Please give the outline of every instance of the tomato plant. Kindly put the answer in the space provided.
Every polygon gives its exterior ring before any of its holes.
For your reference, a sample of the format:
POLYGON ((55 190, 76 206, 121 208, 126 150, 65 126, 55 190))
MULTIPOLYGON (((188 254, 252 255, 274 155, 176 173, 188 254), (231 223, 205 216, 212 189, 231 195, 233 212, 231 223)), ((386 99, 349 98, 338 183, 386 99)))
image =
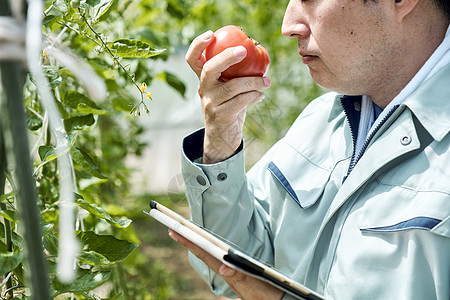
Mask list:
MULTIPOLYGON (((7 47, 0 49, 0 76, 0 91, 0 208, 0 299, 145 299, 149 298, 166 299, 171 295, 161 270, 155 268, 137 248, 141 242, 131 220, 140 217, 143 204, 135 202, 134 182, 130 180, 131 169, 126 163, 127 158, 140 156, 145 145, 140 138, 143 129, 134 116, 149 112, 149 105, 152 99, 150 91, 153 79, 163 80, 184 97, 185 85, 175 75, 166 71, 155 73, 151 61, 167 59, 171 44, 165 34, 159 30, 158 13, 148 16, 149 8, 142 10, 131 0, 118 1, 112 0, 38 0, 23 1, 0 0, 0 45, 18 44, 19 52, 34 53, 21 61, 10 57, 12 51, 7 47)), ((160 9, 166 9, 165 1, 160 9)))
POLYGON ((255 76, 263 76, 267 73, 270 63, 270 58, 266 49, 258 42, 247 35, 240 27, 233 25, 227 25, 217 30, 214 34, 214 41, 205 49, 205 58, 208 60, 230 47, 243 46, 247 49, 247 56, 240 62, 230 67, 222 73, 222 79, 229 79, 238 77, 255 76))
MULTIPOLYGON (((285 11, 269 9, 284 4, 284 0, 194 0, 121 0, 0 0, 0 15, 8 14, 5 5, 25 9, 33 2, 43 2, 45 6, 42 31, 44 40, 40 60, 68 136, 61 140, 52 129, 48 112, 42 104, 35 78, 22 69, 26 64, 17 61, 21 75, 13 77, 8 60, 2 80, 18 81, 16 98, 4 96, 14 85, 2 83, 0 99, 0 299, 30 299, 30 293, 36 298, 43 299, 31 285, 30 268, 25 249, 23 212, 19 204, 19 180, 15 174, 19 168, 7 156, 11 155, 13 141, 23 142, 28 133, 30 150, 27 154, 17 156, 23 161, 30 157, 34 182, 23 184, 28 190, 35 189, 36 197, 24 197, 38 206, 40 226, 35 226, 41 233, 32 236, 42 242, 43 246, 35 245, 30 252, 43 254, 47 268, 42 269, 37 285, 46 286, 49 280, 51 296, 55 299, 172 299, 178 295, 190 295, 194 300, 193 287, 146 251, 141 251, 149 243, 164 244, 158 233, 148 229, 148 218, 140 211, 148 204, 149 194, 137 195, 140 181, 130 180, 133 170, 126 165, 126 158, 141 156, 146 146, 140 136, 145 132, 136 116, 150 112, 152 81, 164 81, 186 99, 186 87, 173 73, 156 71, 153 67, 177 52, 173 49, 183 49, 199 33, 211 27, 219 28, 224 23, 245 24, 246 29, 259 39, 270 52, 277 51, 271 62, 271 75, 276 83, 267 92, 266 100, 260 105, 251 107, 246 122, 247 146, 252 141, 262 141, 268 146, 281 137, 305 104, 305 100, 314 98, 313 91, 292 62, 291 50, 295 48, 295 41, 279 35, 279 23, 285 11), (65 247, 59 247, 60 226, 71 222, 76 229, 75 234, 80 246, 77 262, 66 269, 76 271, 74 280, 69 283, 61 282, 58 275, 59 255, 65 247), (61 192, 60 157, 70 155, 73 184, 69 190, 73 191, 76 223, 61 216, 62 199, 61 192), (90 66, 104 83, 89 80, 92 76, 75 72, 83 65, 90 66), (26 120, 13 113, 8 115, 5 103, 14 103, 25 115, 26 120), (12 132, 9 125, 12 120, 27 126, 28 132, 12 132), (105 84, 108 96, 102 102, 94 96, 105 92, 105 84), (284 96, 287 90, 296 94, 284 96)), ((18 44, 23 44, 25 33, 8 30, 0 30, 6 37, 15 36, 18 44)), ((27 17, 19 16, 16 27, 26 27, 22 23, 27 17)), ((160 195, 155 200, 168 202, 167 195, 160 195)), ((156 103, 165 95, 154 94, 153 98, 156 103)))

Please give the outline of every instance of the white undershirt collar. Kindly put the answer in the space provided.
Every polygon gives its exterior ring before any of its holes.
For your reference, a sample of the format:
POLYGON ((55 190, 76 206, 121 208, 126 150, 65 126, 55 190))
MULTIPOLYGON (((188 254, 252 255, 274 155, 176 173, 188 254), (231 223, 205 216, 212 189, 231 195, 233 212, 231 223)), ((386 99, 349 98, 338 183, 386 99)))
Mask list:
POLYGON ((374 112, 373 103, 369 96, 362 95, 361 111, 358 134, 356 144, 355 153, 359 153, 362 149, 363 145, 367 138, 371 133, 391 110, 405 101, 405 99, 421 85, 424 81, 428 79, 444 66, 450 63, 450 26, 449 26, 443 41, 418 72, 399 94, 391 101, 381 113, 375 121, 374 118, 374 112))

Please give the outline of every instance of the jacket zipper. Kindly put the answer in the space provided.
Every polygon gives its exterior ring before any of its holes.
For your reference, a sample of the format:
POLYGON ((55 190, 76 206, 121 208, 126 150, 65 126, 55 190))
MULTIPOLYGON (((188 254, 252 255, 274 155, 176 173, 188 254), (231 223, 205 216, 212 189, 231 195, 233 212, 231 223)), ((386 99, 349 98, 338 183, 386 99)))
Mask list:
MULTIPOLYGON (((351 159, 350 164, 351 165, 355 158, 356 143, 357 137, 357 132, 352 124, 352 123, 350 120, 350 115, 348 111, 351 108, 347 108, 346 102, 344 101, 348 98, 345 96, 344 95, 341 99, 341 104, 343 108, 347 121, 349 125, 352 138, 353 148, 352 156, 351 159)), ((350 172, 350 166, 346 176, 345 175, 342 182, 344 182, 348 176, 350 172)))
POLYGON ((356 153, 356 144, 357 136, 355 133, 355 129, 352 125, 349 119, 349 115, 347 109, 348 109, 345 104, 344 101, 345 98, 341 98, 341 103, 343 108, 349 124, 353 142, 353 152, 350 164, 348 170, 347 175, 343 178, 343 183, 354 168, 359 160, 365 152, 371 141, 377 132, 392 115, 395 111, 400 105, 395 105, 383 118, 369 135, 366 139, 359 153, 356 153))

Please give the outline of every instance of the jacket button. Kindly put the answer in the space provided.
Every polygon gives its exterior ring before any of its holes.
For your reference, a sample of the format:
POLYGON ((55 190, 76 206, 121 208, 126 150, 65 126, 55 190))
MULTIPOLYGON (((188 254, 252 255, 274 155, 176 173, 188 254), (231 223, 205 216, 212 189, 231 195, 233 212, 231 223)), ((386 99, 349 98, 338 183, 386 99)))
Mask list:
POLYGON ((225 173, 222 173, 218 174, 217 178, 219 181, 223 181, 227 179, 227 174, 225 173))
POLYGON ((201 185, 204 186, 206 185, 206 181, 205 178, 204 178, 200 175, 199 174, 196 178, 197 182, 201 185))
POLYGON ((402 137, 400 141, 402 145, 404 145, 405 146, 410 144, 412 140, 412 138, 408 135, 406 135, 402 137))

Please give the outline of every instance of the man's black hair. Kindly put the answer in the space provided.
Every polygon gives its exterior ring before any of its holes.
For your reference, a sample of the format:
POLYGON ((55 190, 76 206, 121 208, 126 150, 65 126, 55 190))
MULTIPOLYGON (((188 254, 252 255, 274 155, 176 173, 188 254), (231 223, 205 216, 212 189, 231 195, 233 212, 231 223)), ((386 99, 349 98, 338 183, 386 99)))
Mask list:
POLYGON ((445 13, 446 17, 450 20, 450 0, 435 0, 436 3, 441 10, 445 13))
MULTIPOLYGON (((435 3, 438 7, 445 15, 447 18, 448 19, 450 20, 450 0, 434 0, 435 3)), ((364 0, 364 3, 367 3, 368 1, 369 0, 364 0)), ((374 2, 378 2, 378 0, 371 0, 374 2)))

